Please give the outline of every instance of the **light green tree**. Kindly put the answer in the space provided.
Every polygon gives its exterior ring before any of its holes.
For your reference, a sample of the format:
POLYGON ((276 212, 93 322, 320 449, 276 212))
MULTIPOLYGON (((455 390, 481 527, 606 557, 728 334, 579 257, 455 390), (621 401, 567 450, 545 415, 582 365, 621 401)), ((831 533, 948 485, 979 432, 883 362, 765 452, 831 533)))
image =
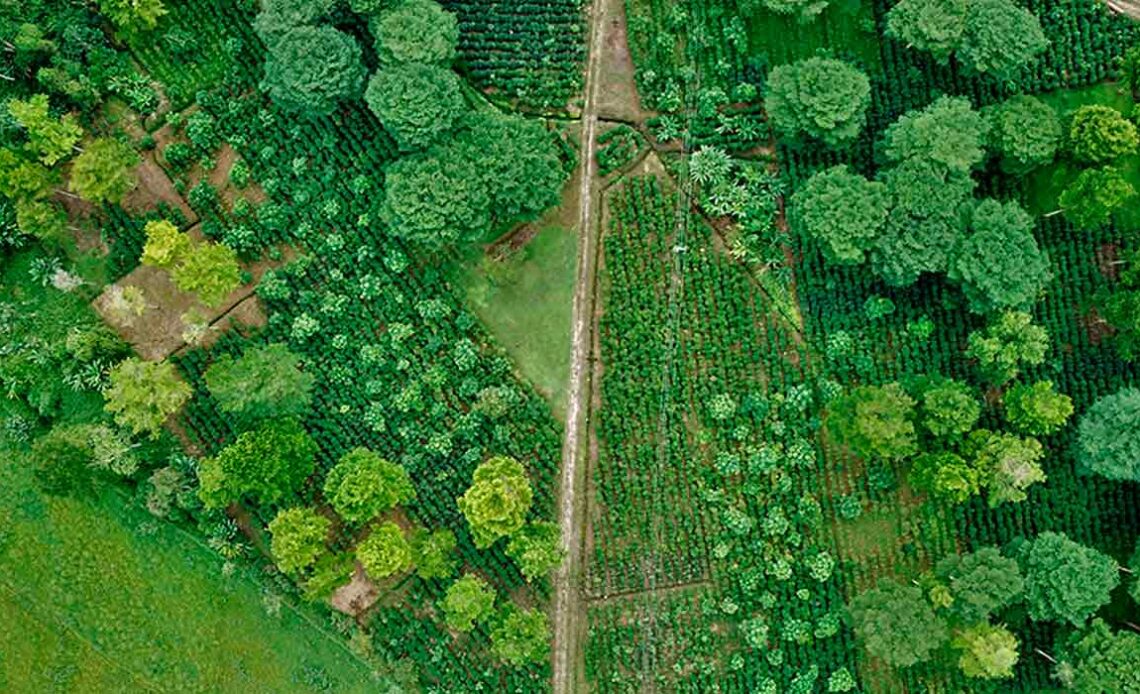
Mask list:
POLYGON ((511 535, 522 527, 533 498, 533 493, 524 468, 517 460, 504 456, 495 456, 480 464, 474 472, 472 485, 458 501, 459 508, 467 519, 477 548, 486 548, 502 537, 511 535))
POLYGON ((505 552, 515 561, 528 581, 547 574, 558 566, 563 559, 560 530, 556 524, 547 522, 532 522, 525 525, 511 536, 505 552))
POLYGON ((392 522, 385 522, 373 528, 366 539, 359 544, 356 550, 356 556, 369 576, 375 579, 382 579, 411 569, 413 560, 411 547, 399 526, 392 522))
POLYGON ((501 608, 496 618, 491 634, 492 651, 502 661, 512 665, 520 665, 540 662, 548 658, 550 649, 550 635, 546 613, 538 609, 524 610, 508 603, 501 608))
POLYGON ((1003 403, 1006 420, 1018 431, 1031 435, 1049 435, 1059 430, 1074 412, 1071 397, 1057 391, 1052 381, 1044 380, 1031 385, 1023 384, 1014 385, 1006 392, 1003 403))
POLYGON ((320 556, 326 551, 325 542, 331 525, 330 521, 310 507, 294 507, 280 510, 268 526, 271 537, 270 550, 276 564, 286 574, 297 575, 312 567, 320 556))
POLYGON ((413 533, 410 541, 414 564, 419 577, 425 579, 434 579, 447 578, 453 575, 456 569, 457 561, 454 555, 456 544, 456 537, 450 530, 441 529, 430 532, 421 528, 413 533))
POLYGON ((454 14, 446 11, 437 3, 432 0, 403 0, 392 8, 377 15, 371 26, 376 42, 377 53, 383 65, 414 63, 449 65, 454 59, 459 33, 457 20, 454 14))
POLYGON ((368 449, 359 447, 345 454, 329 472, 324 485, 324 490, 326 497, 340 516, 352 525, 359 525, 415 497, 415 491, 407 472, 402 466, 388 461, 368 449))
POLYGON ((467 574, 451 584, 439 606, 444 614, 444 620, 448 627, 456 631, 463 632, 471 631, 476 624, 488 618, 493 612, 495 593, 484 580, 472 574, 467 574))
POLYGON ((117 204, 122 201, 123 197, 137 185, 137 179, 133 169, 139 163, 139 157, 130 146, 116 139, 110 138, 98 138, 90 143, 73 161, 69 181, 71 189, 82 198, 90 202, 98 204, 106 203, 117 204))
POLYGON ((149 362, 133 357, 121 362, 109 372, 109 386, 102 392, 106 401, 105 409, 113 414, 116 422, 137 434, 147 433, 152 438, 157 438, 166 420, 183 406, 190 398, 192 392, 190 386, 179 377, 173 365, 167 362, 149 362))
POLYGON ((236 254, 231 248, 222 244, 206 242, 194 245, 181 261, 172 268, 171 277, 179 290, 195 294, 200 301, 208 306, 219 306, 241 283, 240 269, 236 254))
POLYGON ((832 401, 829 407, 826 422, 826 429, 836 441, 861 457, 894 460, 905 458, 917 452, 916 435, 913 419, 915 403, 896 382, 881 386, 858 386, 832 401))
POLYGON ((218 357, 202 375, 210 392, 223 412, 245 422, 271 417, 303 415, 309 408, 314 376, 300 369, 300 358, 281 342, 248 349, 237 359, 228 354, 218 357))
POLYGON ((971 332, 968 336, 966 354, 977 361, 982 375, 986 380, 996 385, 1002 385, 1017 376, 1023 366, 1035 366, 1044 362, 1049 343, 1048 332, 1042 327, 1033 324, 1032 317, 1027 313, 1019 311, 1007 311, 991 319, 985 329, 971 332))
POLYGON ((1014 677, 1013 669, 1019 658, 1017 638, 1003 625, 993 625, 986 623, 979 623, 968 627, 956 633, 952 641, 952 646, 961 651, 958 663, 962 671, 967 677, 987 679, 1008 679, 1014 677))
POLYGON ((67 114, 59 118, 53 118, 49 112, 49 100, 46 94, 35 94, 25 100, 14 99, 8 102, 9 113, 26 131, 28 138, 27 146, 44 165, 51 166, 71 156, 74 147, 83 135, 83 131, 73 114, 67 114))

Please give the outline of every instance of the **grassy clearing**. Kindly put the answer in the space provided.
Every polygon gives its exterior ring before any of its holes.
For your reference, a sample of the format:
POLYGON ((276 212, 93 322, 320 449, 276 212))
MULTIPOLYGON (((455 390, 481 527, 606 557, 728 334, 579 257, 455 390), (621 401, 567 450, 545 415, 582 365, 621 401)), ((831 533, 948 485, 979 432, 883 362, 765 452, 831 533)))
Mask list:
MULTIPOLYGON (((1058 161, 1053 164, 1034 171, 1026 178, 1028 207, 1034 214, 1045 214, 1057 210, 1060 193, 1079 175, 1081 169, 1069 161, 1058 161)), ((1081 106, 1094 104, 1110 106, 1129 116, 1133 111, 1132 99, 1115 83, 1108 82, 1085 88, 1070 90, 1061 90, 1040 95, 1041 99, 1055 108, 1064 121, 1067 115, 1081 106)), ((1117 166, 1134 187, 1140 190, 1140 154, 1121 158, 1117 166)), ((1140 205, 1125 205, 1116 215, 1116 221, 1126 230, 1140 230, 1140 205)))
POLYGON ((114 692, 167 691, 190 692, 363 692, 377 689, 366 665, 285 605, 272 617, 260 587, 243 576, 223 577, 220 557, 184 534, 111 493, 91 502, 43 497, 32 487, 27 458, 9 449, 0 459, 0 602, 0 690, 10 692, 114 692))
POLYGON ((550 403, 560 418, 564 413, 569 367, 573 295, 575 278, 577 236, 573 231, 559 226, 546 226, 525 245, 502 260, 483 259, 470 263, 463 280, 468 302, 484 324, 509 353, 522 373, 550 403))

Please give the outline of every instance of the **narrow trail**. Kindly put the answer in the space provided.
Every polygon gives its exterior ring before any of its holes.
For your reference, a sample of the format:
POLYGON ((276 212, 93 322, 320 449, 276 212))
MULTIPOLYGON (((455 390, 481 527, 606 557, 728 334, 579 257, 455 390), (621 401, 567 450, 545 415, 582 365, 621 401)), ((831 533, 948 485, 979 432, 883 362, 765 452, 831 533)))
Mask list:
POLYGON ((578 691, 580 640, 580 587, 584 499, 580 497, 586 479, 582 444, 587 402, 596 266, 596 253, 599 235, 598 209, 594 199, 596 180, 595 150, 596 146, 598 76, 602 50, 602 23, 604 19, 600 0, 593 0, 589 7, 589 45, 584 87, 585 101, 581 117, 581 163, 578 256, 576 285, 573 302, 571 364, 558 501, 558 508, 562 547, 565 557, 554 578, 552 678, 554 694, 572 694, 578 691))

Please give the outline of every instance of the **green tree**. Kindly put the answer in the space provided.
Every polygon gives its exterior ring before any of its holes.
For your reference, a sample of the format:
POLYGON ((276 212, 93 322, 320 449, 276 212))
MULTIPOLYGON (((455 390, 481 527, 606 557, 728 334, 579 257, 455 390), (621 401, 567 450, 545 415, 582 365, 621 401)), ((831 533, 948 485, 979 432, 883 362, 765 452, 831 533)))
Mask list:
POLYGON ((356 547, 356 555, 367 574, 374 579, 383 579, 398 573, 409 571, 413 565, 412 549, 400 527, 392 522, 384 522, 372 529, 367 538, 356 547))
POLYGON ((920 50, 930 52, 938 62, 945 64, 951 55, 961 44, 965 35, 966 23, 971 0, 901 0, 887 12, 886 35, 920 50))
POLYGON ((176 226, 167 220, 148 221, 144 228, 146 240, 140 260, 142 264, 164 269, 170 269, 184 260, 191 250, 192 244, 189 236, 180 232, 176 226))
POLYGON ((1098 551, 1075 542, 1062 533, 1044 532, 1031 541, 1025 542, 1019 549, 1017 558, 1024 576, 1029 616, 1035 621, 1065 621, 1079 627, 1102 606, 1109 602, 1111 592, 1119 582, 1117 565, 1112 558, 1098 551))
POLYGON ((472 163, 489 197, 491 218, 498 223, 514 222, 533 218, 559 201, 561 188, 569 175, 560 158, 554 137, 539 121, 516 116, 483 111, 470 113, 461 120, 457 137, 445 157, 461 157, 472 163))
POLYGON ((83 135, 83 130, 72 114, 67 114, 60 118, 54 118, 49 112, 49 100, 46 94, 36 94, 25 100, 12 99, 8 103, 8 112, 26 131, 28 138, 27 146, 43 165, 51 166, 72 155, 73 148, 83 135))
POLYGON ((774 68, 769 75, 764 101, 766 111, 774 128, 789 138, 805 135, 816 138, 833 147, 848 144, 858 136, 866 122, 866 113, 870 103, 870 83, 866 75, 856 68, 840 60, 830 58, 812 57, 774 68))
POLYGON ((168 13, 162 0, 97 0, 100 13, 107 17, 121 34, 129 38, 155 29, 160 18, 168 13))
POLYGON ((239 287, 241 282, 240 269, 236 254, 231 248, 222 244, 207 242, 193 245, 191 249, 171 271, 171 277, 179 290, 195 294, 200 301, 208 306, 218 306, 235 290, 239 287))
POLYGON ((519 665, 542 662, 549 657, 550 647, 550 635, 546 613, 538 609, 526 610, 520 609, 509 603, 502 607, 496 616, 495 623, 490 635, 493 653, 502 661, 512 665, 519 665))
POLYGON ((58 425, 34 441, 30 454, 33 471, 33 479, 38 489, 47 495, 81 497, 89 495, 95 487, 92 467, 93 457, 84 432, 79 427, 58 425))
POLYGON ((1120 357, 1127 361, 1133 360, 1140 352, 1140 251, 1124 251, 1123 257, 1124 267, 1119 274, 1119 280, 1107 290, 1103 290, 1094 298, 1099 315, 1116 330, 1112 336, 1112 341, 1120 357))
POLYGON ((846 165, 839 165, 815 174, 792 196, 793 220, 804 233, 821 244, 824 254, 831 262, 843 264, 857 264, 864 261, 866 252, 871 249, 883 231, 887 219, 889 198, 886 185, 880 182, 872 182, 860 175, 851 172, 846 165))
POLYGON ((1112 631, 1102 619, 1094 619, 1089 627, 1073 636, 1064 653, 1066 667, 1057 669, 1065 675, 1061 678, 1067 690, 1079 694, 1103 694, 1107 692, 1118 693, 1140 691, 1140 636, 1127 630, 1112 631))
POLYGON ((988 505, 992 508, 1006 502, 1020 502, 1027 498, 1025 490, 1034 483, 1045 481, 1046 477, 1040 466, 1044 451, 1040 443, 1034 438, 1022 438, 1009 434, 979 429, 967 438, 966 453, 972 457, 972 466, 983 474, 982 486, 987 490, 988 505))
POLYGON ((457 500, 460 509, 468 521, 476 547, 481 549, 488 547, 501 537, 512 535, 522 527, 533 498, 531 486, 521 463, 511 457, 495 456, 480 464, 474 471, 472 486, 457 500))
POLYGON ((1016 377, 1023 366, 1035 366, 1043 363, 1049 344, 1049 333, 1042 327, 1034 325, 1028 313, 1017 311, 1007 311, 992 318, 984 330, 974 331, 968 335, 967 356, 977 360, 979 369, 983 377, 992 384, 1001 385, 1016 377))
POLYGON ((1052 277, 1049 260, 1041 250, 1032 234, 1033 218, 1014 200, 1003 204, 994 200, 983 200, 974 210, 971 223, 972 233, 960 243, 950 265, 949 277, 961 283, 971 310, 978 313, 988 313, 994 310, 1027 307, 1035 303, 1052 277))
POLYGON ((1001 158, 1001 166, 1004 171, 1014 174, 1023 174, 1039 166, 1050 163, 1056 155, 1062 132, 1060 121, 1054 108, 1032 96, 1016 95, 997 105, 981 110, 990 125, 990 142, 1001 158))
POLYGON ((978 72, 992 74, 1003 79, 1012 79, 1046 49, 1049 43, 1036 16, 1010 0, 970 0, 963 42, 956 55, 962 64, 978 72))
POLYGON ((314 509, 306 507, 293 507, 280 510, 268 526, 271 537, 270 550, 275 562, 282 572, 292 575, 298 575, 310 568, 326 550, 325 543, 331 525, 330 521, 314 509))
POLYGON ((459 241, 473 241, 485 234, 491 223, 490 199, 479 172, 473 162, 449 156, 450 151, 428 153, 401 158, 387 167, 385 174, 385 197, 380 215, 393 235, 430 248, 436 248, 459 241))
POLYGON ((280 342, 248 349, 237 359, 227 353, 218 357, 204 373, 204 379, 212 397, 217 401, 222 412, 247 422, 270 417, 303 415, 309 408, 314 377, 300 369, 300 358, 280 342))
POLYGON ((456 120, 466 107, 462 94, 459 79, 453 72, 445 68, 417 63, 406 63, 383 68, 372 77, 365 92, 364 101, 396 141, 401 150, 406 152, 425 148, 453 129, 456 120))
POLYGON ((981 114, 974 110, 966 98, 942 96, 923 109, 906 112, 885 131, 883 145, 885 155, 894 162, 918 159, 942 165, 951 173, 965 174, 982 162, 985 156, 984 146, 990 127, 981 114))
POLYGON ((416 63, 448 65, 454 60, 459 33, 456 17, 432 0, 403 0, 393 8, 380 13, 372 23, 372 32, 376 40, 376 49, 382 64, 416 63))
POLYGON ((197 469, 200 485, 199 496, 208 508, 220 508, 248 497, 259 504, 275 504, 297 492, 314 469, 317 446, 295 419, 263 421, 256 429, 240 434, 234 442, 224 448, 215 456, 202 460, 197 469))
POLYGON ((407 471, 401 466, 386 460, 368 449, 358 447, 345 454, 327 475, 324 486, 325 495, 337 513, 349 523, 355 525, 362 524, 402 503, 409 501, 415 497, 415 491, 407 471))
POLYGON ((264 77, 260 86, 277 103, 283 107, 307 115, 318 116, 333 113, 339 102, 357 98, 361 92, 364 76, 361 47, 352 36, 326 25, 317 27, 301 26, 290 29, 269 42, 264 77))
POLYGON ((1065 218, 1081 229, 1092 229, 1107 223, 1114 212, 1135 196, 1136 192, 1133 186, 1117 169, 1110 167, 1084 169, 1071 184, 1063 190, 1059 198, 1059 204, 1065 218))
POLYGON ((964 435, 973 428, 981 414, 981 406, 969 385, 953 379, 935 378, 928 379, 921 391, 919 398, 920 422, 934 436, 940 438, 955 438, 964 435))
POLYGON ((17 226, 21 232, 45 241, 59 241, 63 240, 68 229, 68 222, 66 213, 57 204, 35 200, 20 200, 15 203, 17 226))
POLYGON ((885 171, 881 176, 891 196, 891 206, 885 229, 871 252, 871 265, 876 273, 892 286, 907 286, 914 283, 924 273, 942 272, 946 270, 953 251, 964 233, 973 203, 971 196, 975 183, 967 173, 952 172, 945 167, 932 161, 916 158, 907 160, 885 171))
POLYGON ((430 532, 423 529, 417 529, 413 534, 410 541, 413 560, 418 576, 424 580, 447 578, 454 574, 457 564, 455 556, 456 540, 455 536, 450 530, 441 529, 430 532))
POLYGON ((18 205, 22 202, 44 201, 51 196, 59 182, 58 172, 49 169, 38 162, 29 160, 8 149, 0 149, 0 180, 5 196, 13 201, 18 205))
POLYGON ((961 504, 980 492, 983 479, 982 473, 968 463, 960 456, 951 452, 928 452, 920 455, 916 458, 909 475, 909 479, 914 488, 950 503, 961 504))
POLYGON ((935 575, 948 588, 953 599, 949 611, 958 624, 969 625, 987 620, 990 616, 1021 599, 1024 591, 1024 583, 1016 560, 1004 557, 996 547, 984 547, 973 553, 964 555, 950 555, 939 561, 934 570, 935 575))
POLYGON ((1073 155, 1078 161, 1096 165, 1107 164, 1120 157, 1135 153, 1140 142, 1136 126, 1115 109, 1105 105, 1094 104, 1082 106, 1076 110, 1072 117, 1069 131, 1069 141, 1072 148, 1073 155))
POLYGON ((192 391, 189 385, 179 378, 174 366, 167 362, 148 362, 132 357, 121 362, 109 372, 109 385, 103 392, 106 401, 105 409, 113 414, 116 422, 137 434, 146 433, 152 438, 157 438, 166 420, 183 406, 190 398, 192 391))
POLYGON ((1085 468, 1110 480, 1125 481, 1140 481, 1140 389, 1129 387, 1099 398, 1081 417, 1078 426, 1078 459, 1085 468))
POLYGON ((90 202, 98 204, 106 203, 117 204, 138 184, 134 169, 139 162, 139 157, 130 146, 118 140, 110 138, 98 138, 90 143, 73 161, 69 181, 71 189, 82 198, 90 202))
POLYGON ((450 629, 461 632, 470 632, 477 622, 481 622, 491 616, 495 599, 495 593, 484 580, 472 574, 466 574, 451 585, 439 605, 444 614, 444 621, 450 629))
POLYGON ((840 444, 845 446, 860 457, 894 460, 905 458, 917 452, 915 429, 913 419, 915 403, 896 382, 881 386, 858 386, 832 401, 829 407, 826 422, 827 432, 840 444))
POLYGON ((309 24, 315 24, 330 17, 338 4, 338 0, 261 0, 262 15, 272 15, 280 25, 290 27, 309 24))
POLYGON ((547 574, 558 566, 563 558, 560 530, 556 524, 547 522, 532 522, 525 525, 510 537, 506 552, 518 565, 525 578, 530 581, 547 574))
MULTIPOLYGON (((763 7, 778 14, 795 17, 801 23, 808 23, 815 20, 829 5, 829 0, 762 0, 763 7)), ((745 11, 749 11, 754 3, 749 0, 743 4, 745 11)))
POLYGON ((1008 679, 1014 676, 1013 669, 1019 658, 1017 638, 1003 625, 993 625, 986 623, 979 623, 968 627, 956 633, 952 641, 952 646, 961 651, 958 663, 962 671, 967 677, 987 679, 1008 679))
POLYGON ((848 607, 855 633, 871 654, 894 666, 905 667, 929 660, 934 652, 946 642, 949 633, 945 623, 934 611, 919 587, 901 585, 893 580, 881 579, 876 586, 855 597, 848 607))
POLYGON ((1052 381, 1044 380, 1031 385, 1017 384, 1010 388, 1005 395, 1003 404, 1006 419, 1014 429, 1023 433, 1036 436, 1052 434, 1059 430, 1073 413, 1073 405, 1070 397, 1057 391, 1052 381))

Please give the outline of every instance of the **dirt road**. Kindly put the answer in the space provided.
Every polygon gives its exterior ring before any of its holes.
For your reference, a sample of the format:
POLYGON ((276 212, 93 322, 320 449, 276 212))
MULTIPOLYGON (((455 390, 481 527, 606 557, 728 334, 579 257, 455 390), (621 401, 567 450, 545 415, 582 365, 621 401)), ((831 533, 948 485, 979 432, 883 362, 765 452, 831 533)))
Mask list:
POLYGON ((571 694, 583 690, 579 687, 578 656, 580 649, 580 582, 584 499, 580 497, 584 488, 585 467, 582 442, 588 405, 590 367, 589 363, 594 299, 596 250, 599 232, 597 205, 595 201, 596 183, 595 147, 596 143, 598 74, 602 50, 601 38, 604 15, 601 11, 601 0, 594 0, 589 7, 589 45, 584 89, 585 101, 581 118, 581 163, 578 258, 577 278, 573 304, 572 350, 564 442, 562 452, 558 505, 565 559, 555 575, 554 586, 552 678, 554 694, 571 694))

